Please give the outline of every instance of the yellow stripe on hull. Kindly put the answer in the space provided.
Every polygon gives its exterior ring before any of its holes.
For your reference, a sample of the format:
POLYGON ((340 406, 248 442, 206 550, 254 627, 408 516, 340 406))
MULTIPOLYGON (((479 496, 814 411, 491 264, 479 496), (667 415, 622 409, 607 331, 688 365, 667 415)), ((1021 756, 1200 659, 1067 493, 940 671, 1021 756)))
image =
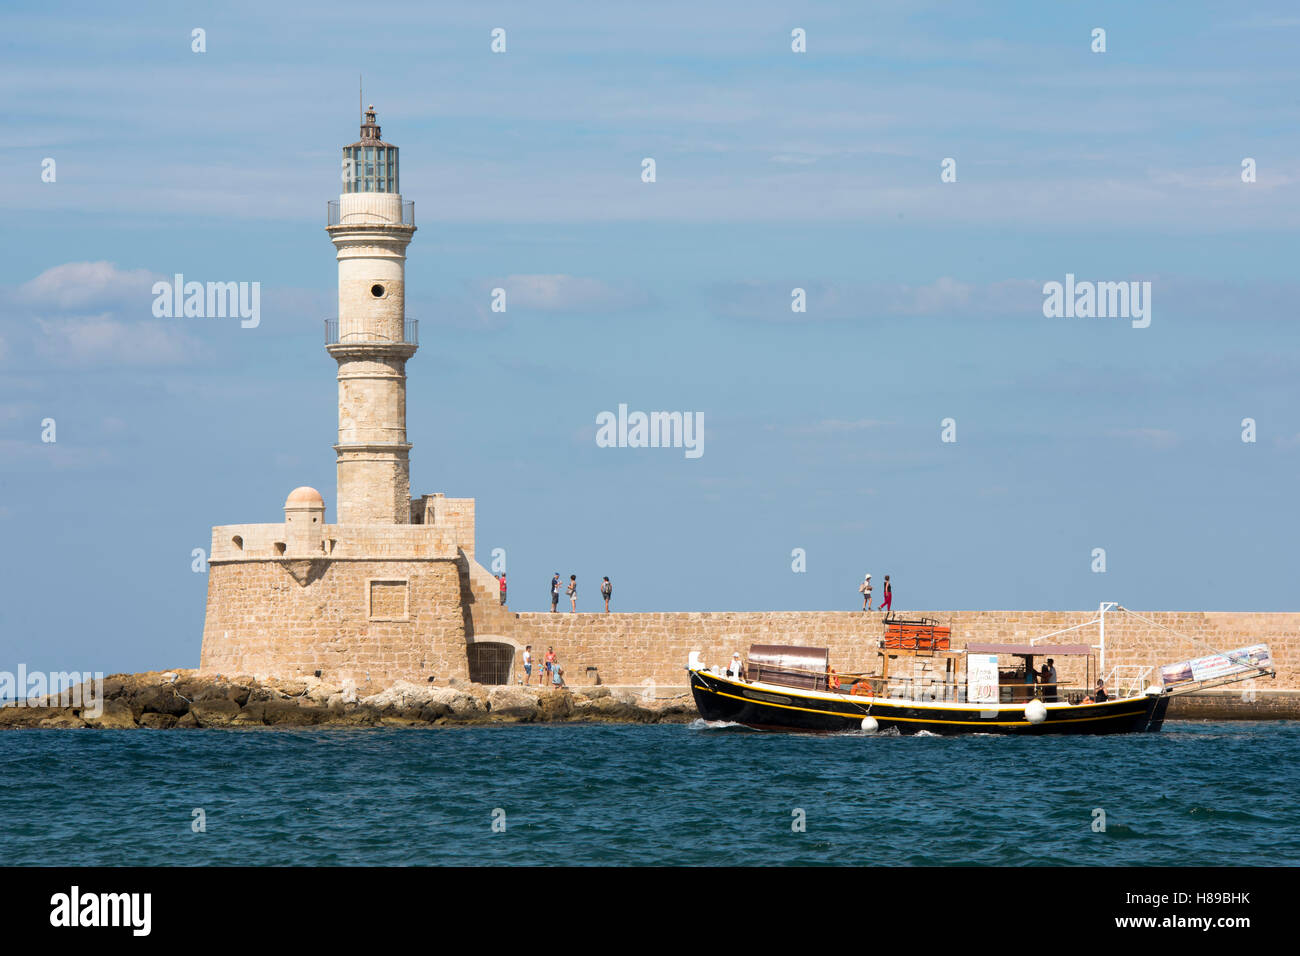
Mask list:
MULTIPOLYGON (((973 720, 949 720, 938 718, 906 717, 870 712, 870 716, 890 721, 968 726, 1038 726, 1027 720, 1001 721, 987 719, 973 720)), ((706 686, 694 685, 699 689, 714 695, 748 703, 846 719, 852 719, 857 715, 784 704, 731 694, 706 686)), ((1103 715, 1054 719, 1052 724, 1077 723, 1115 719, 1121 717, 1138 715, 1125 713, 1111 713, 1103 715)), ((880 701, 874 698, 863 698, 868 708, 861 716, 868 716, 868 710, 875 707, 895 708, 938 707, 931 704, 904 704, 880 701)), ((1078 707, 1111 706, 1113 702, 1104 702, 1100 704, 1084 705, 1071 705, 1071 709, 1078 707)), ((791 697, 788 688, 778 688, 782 692, 791 697)))

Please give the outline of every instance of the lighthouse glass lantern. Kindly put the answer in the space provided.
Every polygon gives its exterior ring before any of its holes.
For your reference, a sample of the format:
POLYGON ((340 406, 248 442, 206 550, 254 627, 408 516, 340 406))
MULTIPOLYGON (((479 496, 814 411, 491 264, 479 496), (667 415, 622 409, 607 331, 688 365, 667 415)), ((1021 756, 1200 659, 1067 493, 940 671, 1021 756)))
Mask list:
POLYGON ((361 140, 342 149, 346 168, 351 174, 345 178, 344 193, 399 193, 399 151, 397 146, 382 142, 374 108, 372 104, 365 112, 365 121, 360 128, 361 140))

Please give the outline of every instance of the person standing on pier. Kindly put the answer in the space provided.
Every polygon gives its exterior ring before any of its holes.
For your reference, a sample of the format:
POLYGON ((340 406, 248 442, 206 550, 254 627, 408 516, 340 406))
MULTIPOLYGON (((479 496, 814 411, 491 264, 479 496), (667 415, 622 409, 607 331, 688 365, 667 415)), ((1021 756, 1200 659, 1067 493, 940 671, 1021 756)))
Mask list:
POLYGON ((567 593, 571 601, 571 612, 576 613, 576 575, 571 574, 569 583, 567 589, 567 593))
POLYGON ((601 588, 601 594, 604 601, 604 607, 605 613, 609 613, 609 602, 612 595, 612 585, 608 576, 604 576, 601 588))
POLYGON ((500 603, 503 607, 506 604, 507 588, 506 572, 502 572, 499 578, 500 603))
POLYGON ((557 612, 559 596, 560 582, 560 577, 559 572, 555 572, 551 584, 551 613, 557 612))
POLYGON ((859 590, 864 600, 863 611, 871 611, 872 591, 871 574, 867 573, 862 584, 860 586, 859 590))

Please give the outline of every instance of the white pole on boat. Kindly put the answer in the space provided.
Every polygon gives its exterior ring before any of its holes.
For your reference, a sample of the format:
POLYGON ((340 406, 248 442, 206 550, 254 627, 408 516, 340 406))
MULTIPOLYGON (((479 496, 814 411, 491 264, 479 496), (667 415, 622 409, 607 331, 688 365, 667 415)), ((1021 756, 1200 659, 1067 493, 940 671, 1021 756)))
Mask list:
POLYGON ((1105 615, 1108 608, 1107 602, 1101 602, 1099 608, 1099 634, 1100 638, 1099 647, 1099 678, 1104 678, 1105 672, 1105 615))
POLYGON ((1098 677, 1104 680, 1106 676, 1105 665, 1105 616, 1108 610, 1118 607, 1118 602, 1101 602, 1099 606, 1099 631, 1100 641, 1098 646, 1099 654, 1099 670, 1098 677))

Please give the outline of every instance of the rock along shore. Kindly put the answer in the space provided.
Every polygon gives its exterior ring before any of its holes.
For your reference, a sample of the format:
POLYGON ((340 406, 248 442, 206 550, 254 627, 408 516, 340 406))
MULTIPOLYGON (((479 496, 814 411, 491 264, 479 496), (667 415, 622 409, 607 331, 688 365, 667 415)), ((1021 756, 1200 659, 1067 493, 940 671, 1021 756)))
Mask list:
POLYGON ((91 702, 88 686, 83 696, 67 692, 0 708, 0 728, 147 728, 151 729, 339 726, 346 727, 409 727, 550 722, 686 723, 699 716, 690 695, 665 699, 649 699, 599 686, 555 690, 511 685, 492 686, 463 682, 441 685, 400 682, 381 692, 362 696, 351 685, 341 686, 313 678, 280 680, 198 675, 193 669, 111 675, 104 679, 102 702, 91 702))

